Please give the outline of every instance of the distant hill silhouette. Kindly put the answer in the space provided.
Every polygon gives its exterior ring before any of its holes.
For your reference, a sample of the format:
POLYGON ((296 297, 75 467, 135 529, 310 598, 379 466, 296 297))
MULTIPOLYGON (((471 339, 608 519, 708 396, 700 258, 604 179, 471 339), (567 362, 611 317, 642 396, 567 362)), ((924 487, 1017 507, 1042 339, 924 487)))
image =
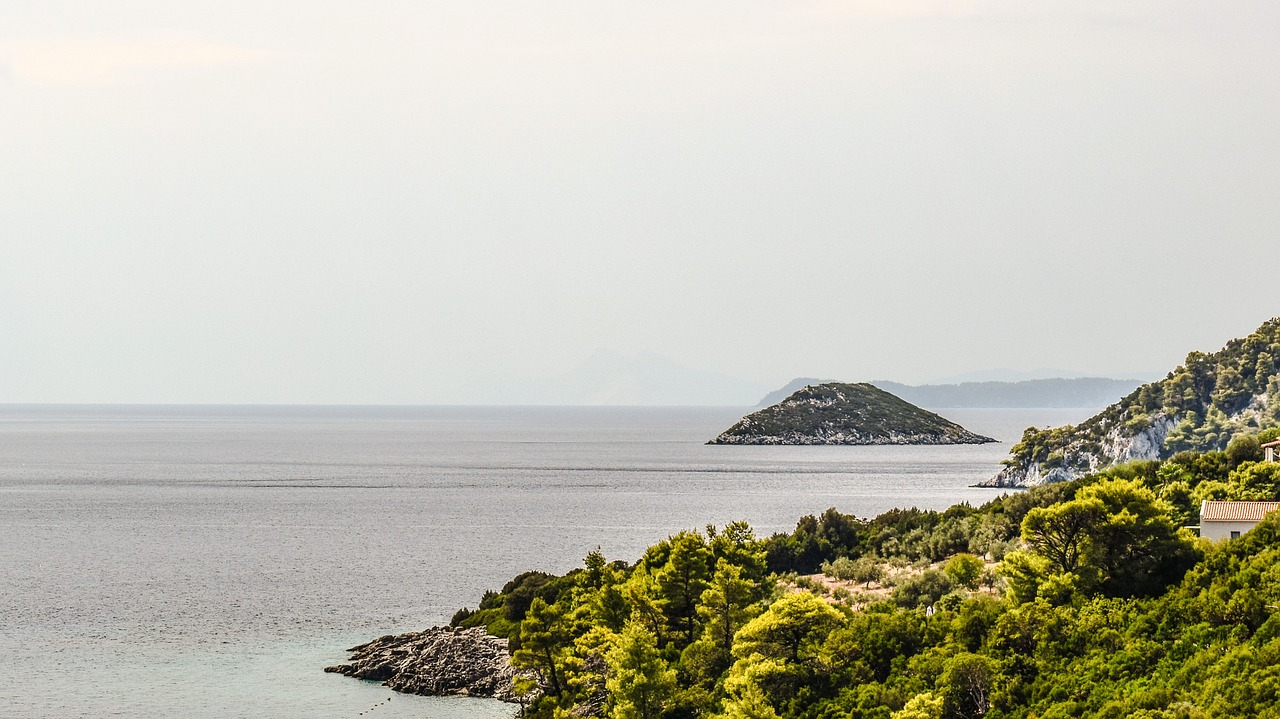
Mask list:
POLYGON ((812 378, 796 378, 788 383, 784 386, 766 395, 758 402, 756 406, 761 407, 765 407, 774 405, 782 401, 804 387, 809 386, 831 383, 835 380, 828 380, 812 378))
POLYGON ((917 405, 942 408, 1080 408, 1103 407, 1128 394, 1142 384, 1139 379, 1077 378, 1038 379, 1013 382, 988 381, 953 384, 912 386, 883 380, 871 383, 917 405))
MULTIPOLYGON (((1130 393, 1143 383, 1138 379, 1085 378, 1027 379, 1015 382, 988 381, 954 384, 910 385, 884 380, 877 380, 870 383, 918 406, 934 408, 1082 408, 1103 407, 1130 393)), ((797 378, 782 388, 765 396, 757 406, 769 406, 781 401, 804 386, 822 384, 830 381, 810 378, 797 378)))

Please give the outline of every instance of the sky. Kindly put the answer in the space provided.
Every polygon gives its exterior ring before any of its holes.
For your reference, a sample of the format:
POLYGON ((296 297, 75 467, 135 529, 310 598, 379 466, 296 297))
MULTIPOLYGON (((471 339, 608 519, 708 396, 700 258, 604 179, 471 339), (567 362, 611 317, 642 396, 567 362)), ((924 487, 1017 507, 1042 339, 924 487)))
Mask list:
POLYGON ((1280 219, 1280 5, 1269 0, 1228 2, 907 0, 447 2, 48 0, 0 6, 0 402, 455 403, 502 401, 492 390, 530 378, 565 377, 604 353, 648 357, 769 387, 798 376, 915 382, 993 368, 1058 368, 1110 377, 1165 373, 1193 349, 1212 351, 1280 313, 1274 246, 1280 219))

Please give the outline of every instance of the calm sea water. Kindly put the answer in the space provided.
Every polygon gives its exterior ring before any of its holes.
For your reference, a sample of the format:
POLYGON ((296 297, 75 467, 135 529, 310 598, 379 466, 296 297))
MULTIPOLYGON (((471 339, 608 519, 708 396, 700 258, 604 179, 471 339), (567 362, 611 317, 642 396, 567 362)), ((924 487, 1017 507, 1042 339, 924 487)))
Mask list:
MULTIPOLYGON (((634 560, 644 547, 677 530, 746 519, 763 535, 791 529, 799 516, 832 507, 865 516, 903 505, 939 509, 961 501, 981 503, 998 493, 969 486, 995 473, 1010 444, 937 447, 721 447, 702 444, 743 414, 736 408, 0 407, 0 690, 0 717, 349 718, 489 719, 513 716, 511 706, 484 700, 416 698, 320 670, 345 658, 343 649, 376 636, 434 625, 524 569, 566 572, 597 546, 611 558, 634 560)), ((1024 427, 1079 421, 1089 410, 945 410, 941 413, 980 433, 1015 441, 1024 427)))

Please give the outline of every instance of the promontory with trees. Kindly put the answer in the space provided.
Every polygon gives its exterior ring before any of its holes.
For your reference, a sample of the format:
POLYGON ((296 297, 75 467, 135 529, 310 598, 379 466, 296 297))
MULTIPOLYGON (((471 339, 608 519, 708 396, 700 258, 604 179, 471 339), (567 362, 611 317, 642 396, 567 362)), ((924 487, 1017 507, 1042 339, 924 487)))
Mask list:
POLYGON ((1136 459, 1166 459, 1181 451, 1222 450, 1233 437, 1276 425, 1280 418, 1280 318, 1269 320, 1247 337, 1233 340, 1217 353, 1191 352, 1183 364, 1159 381, 1143 385, 1120 401, 1078 425, 1047 429, 1028 428, 1000 473, 989 482, 988 486, 1027 486, 1071 479, 1107 466, 1136 459))
POLYGON ((580 568, 560 577, 529 571, 456 615, 452 623, 509 638, 513 664, 530 676, 527 716, 551 718, 597 716, 621 719, 759 719, 1037 717, 1131 717, 1135 718, 1280 717, 1280 516, 1273 515, 1240 539, 1214 545, 1181 527, 1197 521, 1198 499, 1223 496, 1280 496, 1280 464, 1258 461, 1256 438, 1238 440, 1226 452, 1184 452, 1171 459, 1131 463, 1069 482, 1050 484, 996 499, 978 508, 958 504, 943 513, 902 508, 868 520, 830 510, 801 520, 793 532, 758 539, 746 524, 680 532, 650 547, 636 563, 612 562, 594 551, 580 568))
MULTIPOLYGON (((478 628, 507 639, 523 714, 541 719, 597 716, 615 719, 862 719, 1077 718, 1193 719, 1280 716, 1280 514, 1274 513, 1240 538, 1214 543, 1191 532, 1203 499, 1280 499, 1280 463, 1263 461, 1261 443, 1280 434, 1268 394, 1274 386, 1277 322, 1215 355, 1198 355, 1168 379, 1130 397, 1098 429, 1130 425, 1135 434, 1174 416, 1175 453, 1090 470, 1069 451, 1062 462, 1080 475, 1000 497, 978 507, 960 504, 942 512, 900 508, 866 519, 832 510, 802 518, 793 532, 758 538, 745 523, 679 532, 648 548, 636 562, 610 561, 597 551, 565 576, 527 571, 452 617, 455 628, 478 628), (1247 375, 1231 358, 1254 358, 1247 375), (1211 407, 1225 418, 1205 419, 1211 407)), ((1017 451, 1044 464, 1051 458, 1025 441, 1017 451)))

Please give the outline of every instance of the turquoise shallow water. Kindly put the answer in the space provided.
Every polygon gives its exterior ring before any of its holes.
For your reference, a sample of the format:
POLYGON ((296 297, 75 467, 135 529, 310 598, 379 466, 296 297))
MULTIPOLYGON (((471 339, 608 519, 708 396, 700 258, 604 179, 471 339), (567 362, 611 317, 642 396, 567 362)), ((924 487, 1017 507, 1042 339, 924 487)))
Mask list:
MULTIPOLYGON (((732 408, 0 407, 0 677, 0 712, 4 717, 441 717, 510 717, 514 707, 490 701, 409 697, 320 670, 345 658, 343 649, 380 635, 435 625, 520 571, 536 568, 563 573, 598 545, 612 558, 634 559, 645 546, 674 531, 746 518, 761 534, 790 529, 800 515, 832 507, 866 516, 894 506, 944 507, 958 501, 983 502, 997 493, 968 486, 994 473, 1009 445, 946 447, 708 447, 702 443, 742 414, 732 408)), ((967 410, 943 413, 978 432, 1014 440, 1026 425, 1080 420, 1088 411, 967 410)))
POLYGON ((85 656, 73 656, 64 646, 57 657, 29 657, 49 673, 23 676, 22 680, 0 692, 0 704, 7 706, 5 717, 172 717, 195 716, 270 717, 336 717, 357 716, 444 719, 506 719, 514 715, 510 705, 480 699, 415 697, 395 693, 374 683, 351 680, 317 671, 318 666, 342 660, 342 653, 334 651, 344 637, 332 636, 300 640, 247 643, 233 640, 222 647, 180 651, 151 647, 87 647, 85 656))

